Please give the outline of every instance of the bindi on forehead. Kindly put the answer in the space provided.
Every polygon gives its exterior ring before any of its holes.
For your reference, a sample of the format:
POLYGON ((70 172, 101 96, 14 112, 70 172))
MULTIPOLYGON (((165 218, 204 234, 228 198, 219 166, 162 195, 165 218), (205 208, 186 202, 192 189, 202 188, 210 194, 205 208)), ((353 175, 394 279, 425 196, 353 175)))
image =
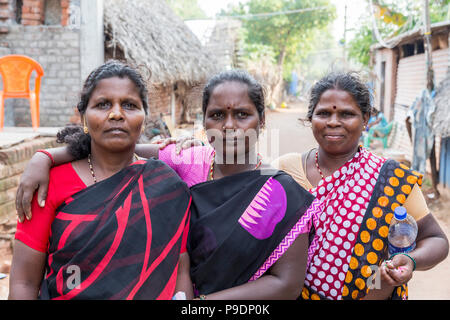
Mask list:
POLYGON ((333 104, 333 108, 335 111, 337 107, 334 105, 333 104))

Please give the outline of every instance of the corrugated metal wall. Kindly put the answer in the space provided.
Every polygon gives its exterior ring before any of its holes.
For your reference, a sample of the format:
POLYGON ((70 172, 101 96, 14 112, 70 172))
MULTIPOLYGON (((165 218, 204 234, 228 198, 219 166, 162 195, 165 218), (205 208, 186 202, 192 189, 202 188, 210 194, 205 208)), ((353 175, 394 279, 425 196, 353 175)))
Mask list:
MULTIPOLYGON (((397 75, 397 91, 395 100, 395 104, 409 107, 419 95, 422 90, 426 87, 426 75, 425 54, 420 54, 418 55, 410 56, 399 60, 397 75)), ((433 68, 435 76, 435 85, 437 86, 445 77, 449 63, 450 48, 445 49, 437 50, 432 52, 433 68)))
MULTIPOLYGON (((399 60, 397 72, 397 90, 395 100, 395 107, 394 120, 399 123, 399 129, 406 132, 405 121, 408 109, 426 86, 426 77, 425 54, 410 56, 399 60)), ((433 66, 436 86, 445 78, 449 64, 450 48, 437 50, 432 52, 433 66)), ((412 156, 413 148, 407 133, 399 136, 394 143, 398 150, 404 152, 408 160, 412 160, 412 156)), ((436 155, 438 160, 440 153, 440 139, 436 139, 436 155)), ((430 171, 429 163, 427 161, 427 171, 430 171)))
POLYGON ((405 121, 407 114, 408 108, 401 105, 395 105, 394 121, 398 122, 397 123, 397 132, 395 136, 395 140, 393 140, 391 147, 395 150, 401 151, 405 156, 406 159, 411 162, 412 160, 412 152, 413 148, 406 127, 405 121))

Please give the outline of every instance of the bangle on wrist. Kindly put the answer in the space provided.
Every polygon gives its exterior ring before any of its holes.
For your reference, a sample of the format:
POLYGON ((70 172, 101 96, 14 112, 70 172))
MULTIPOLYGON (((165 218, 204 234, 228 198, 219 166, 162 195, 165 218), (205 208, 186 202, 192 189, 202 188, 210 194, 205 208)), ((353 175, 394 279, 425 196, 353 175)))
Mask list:
POLYGON ((52 167, 56 165, 55 164, 53 157, 48 151, 41 149, 37 150, 36 151, 36 152, 40 152, 43 153, 48 156, 48 157, 51 161, 52 167))
POLYGON ((394 256, 401 254, 400 255, 408 256, 407 257, 412 260, 413 264, 413 271, 415 271, 416 267, 416 263, 415 259, 410 256, 409 254, 401 252, 393 254, 389 259, 391 260, 394 256))

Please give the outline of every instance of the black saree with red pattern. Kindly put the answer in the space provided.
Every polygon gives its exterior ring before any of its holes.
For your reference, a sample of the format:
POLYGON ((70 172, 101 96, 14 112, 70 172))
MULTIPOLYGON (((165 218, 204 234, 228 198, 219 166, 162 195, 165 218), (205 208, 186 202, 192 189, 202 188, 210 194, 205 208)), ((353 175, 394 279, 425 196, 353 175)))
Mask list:
POLYGON ((109 178, 93 185, 75 194, 57 209, 55 219, 52 225, 46 270, 40 295, 42 299, 171 299, 174 293, 177 275, 177 268, 183 237, 189 224, 191 198, 187 186, 172 169, 159 160, 151 159, 147 161, 138 161, 109 178))

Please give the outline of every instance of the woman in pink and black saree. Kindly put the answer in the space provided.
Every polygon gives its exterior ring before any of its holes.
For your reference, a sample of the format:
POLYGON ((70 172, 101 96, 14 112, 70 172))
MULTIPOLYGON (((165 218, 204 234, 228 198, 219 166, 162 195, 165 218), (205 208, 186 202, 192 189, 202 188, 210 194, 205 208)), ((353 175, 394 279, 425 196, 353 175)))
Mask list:
MULTIPOLYGON (((188 248, 189 269, 184 269, 190 276, 194 290, 187 295, 203 299, 296 299, 303 284, 305 273, 309 231, 313 214, 321 209, 318 201, 287 174, 262 163, 262 157, 254 150, 260 129, 264 124, 264 93, 260 84, 244 72, 232 70, 213 77, 205 87, 203 95, 204 124, 210 143, 214 146, 214 150, 208 147, 196 147, 183 151, 180 155, 193 153, 198 162, 203 164, 202 179, 191 187, 192 204, 188 248)), ((193 287, 187 280, 186 291, 193 287)))

